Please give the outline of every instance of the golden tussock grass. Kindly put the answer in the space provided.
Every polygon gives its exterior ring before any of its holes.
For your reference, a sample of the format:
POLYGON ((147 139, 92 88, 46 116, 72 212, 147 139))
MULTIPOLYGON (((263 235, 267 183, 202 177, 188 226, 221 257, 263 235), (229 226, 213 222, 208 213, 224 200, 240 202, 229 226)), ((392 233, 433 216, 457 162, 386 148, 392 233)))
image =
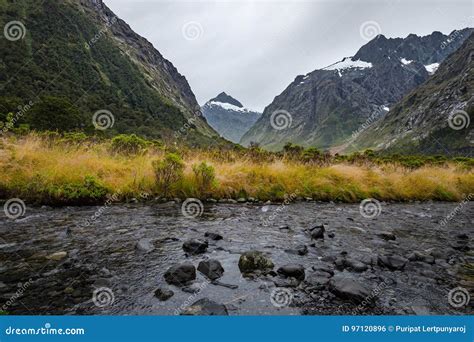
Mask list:
MULTIPOLYGON (((378 165, 369 164, 353 165, 345 162, 324 166, 318 166, 280 159, 269 162, 258 161, 235 155, 232 161, 223 161, 207 151, 188 151, 183 159, 185 164, 184 177, 174 185, 168 197, 211 197, 216 199, 227 198, 253 197, 260 200, 282 200, 287 196, 325 200, 356 202, 369 197, 385 200, 405 201, 410 200, 440 200, 459 201, 474 191, 474 175, 471 170, 451 162, 441 166, 425 166, 412 170, 393 163, 378 165), (192 166, 204 161, 215 168, 215 183, 204 192, 198 188, 192 166)), ((37 202, 68 203, 71 197, 79 204, 90 195, 99 198, 103 195, 102 189, 108 193, 120 193, 121 198, 139 197, 142 192, 155 196, 163 196, 157 189, 152 161, 164 157, 164 151, 151 148, 143 154, 128 156, 111 153, 109 143, 86 143, 72 146, 46 140, 33 134, 23 137, 12 137, 0 139, 0 168, 2 176, 0 183, 0 197, 16 197, 37 202)))

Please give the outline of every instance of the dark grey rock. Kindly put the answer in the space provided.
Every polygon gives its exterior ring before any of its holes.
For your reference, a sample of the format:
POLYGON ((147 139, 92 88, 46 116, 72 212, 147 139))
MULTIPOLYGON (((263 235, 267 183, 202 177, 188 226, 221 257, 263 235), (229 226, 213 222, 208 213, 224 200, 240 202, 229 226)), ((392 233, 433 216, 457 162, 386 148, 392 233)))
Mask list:
POLYGON ((385 231, 383 231, 378 233, 377 232, 377 237, 378 236, 387 241, 391 240, 395 240, 396 238, 396 237, 393 233, 385 231))
POLYGON ((277 273, 285 277, 291 277, 295 278, 299 280, 304 280, 305 276, 305 270, 303 266, 302 265, 294 264, 288 264, 278 268, 277 273))
POLYGON ((329 283, 329 287, 330 291, 340 298, 350 300, 359 303, 365 302, 369 303, 373 303, 375 299, 374 295, 371 294, 371 290, 360 282, 341 274, 335 276, 331 279, 329 283))
POLYGON ((325 226, 323 224, 314 227, 310 229, 311 237, 313 239, 324 239, 325 226))
POLYGON ((218 260, 212 259, 208 259, 210 260, 201 261, 199 264, 197 269, 211 280, 215 280, 219 278, 223 275, 224 271, 224 270, 221 264, 218 260))
POLYGON ((228 315, 228 311, 225 305, 215 302, 207 298, 202 298, 192 304, 184 310, 181 314, 184 315, 191 315, 195 316, 200 315, 210 316, 217 315, 228 315))
POLYGON ((209 238, 209 239, 217 241, 217 240, 221 240, 223 239, 222 235, 216 233, 210 232, 206 232, 205 235, 205 237, 209 238))
POLYGON ((359 261, 354 259, 349 258, 345 260, 345 267, 352 270, 356 272, 363 272, 367 270, 368 268, 368 266, 362 262, 359 261))
POLYGON ((164 275, 165 280, 170 284, 181 286, 195 279, 196 279, 196 270, 194 266, 190 263, 185 263, 176 265, 169 268, 164 275))
POLYGON ((172 297, 174 294, 175 293, 171 290, 166 288, 158 288, 154 293, 157 298, 162 301, 165 301, 172 297))
POLYGON ((183 243, 183 250, 188 253, 191 254, 201 254, 206 252, 208 246, 208 242, 206 241, 195 239, 191 239, 186 241, 183 243))
POLYGON ((400 256, 394 255, 390 255, 380 256, 379 254, 378 259, 378 264, 381 266, 389 268, 391 270, 403 270, 408 260, 400 256))

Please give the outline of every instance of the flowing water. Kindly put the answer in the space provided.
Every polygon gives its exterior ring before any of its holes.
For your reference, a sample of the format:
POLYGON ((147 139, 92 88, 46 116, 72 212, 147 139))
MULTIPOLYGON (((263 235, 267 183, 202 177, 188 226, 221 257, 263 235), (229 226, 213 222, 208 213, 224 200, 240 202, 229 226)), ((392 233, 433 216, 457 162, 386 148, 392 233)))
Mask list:
POLYGON ((0 308, 11 314, 81 314, 168 315, 178 314, 190 304, 201 298, 207 298, 226 305, 230 315, 327 314, 349 314, 355 305, 350 301, 337 296, 326 284, 313 286, 311 274, 321 268, 334 275, 342 274, 371 289, 378 289, 376 305, 364 307, 360 314, 464 314, 473 312, 472 302, 458 307, 449 304, 448 294, 453 288, 463 287, 472 293, 474 283, 472 245, 474 213, 472 203, 465 204, 447 224, 439 224, 457 207, 459 203, 433 203, 381 204, 381 212, 372 219, 361 215, 359 205, 309 202, 301 202, 288 205, 224 204, 206 205, 201 217, 183 217, 180 204, 171 202, 163 204, 123 204, 106 207, 28 207, 25 216, 16 220, 0 217, 0 308), (262 251, 271 258, 276 268, 289 263, 305 266, 306 282, 287 286, 292 300, 286 305, 275 306, 272 297, 278 277, 274 273, 250 278, 241 276, 238 266, 239 254, 249 250, 262 251), (206 258, 218 259, 225 270, 220 282, 239 286, 235 289, 209 283, 199 271, 193 286, 201 289, 198 293, 189 293, 176 286, 166 284, 163 275, 169 267, 187 261, 196 265, 206 258), (393 254, 406 257, 415 250, 434 256, 429 262, 412 260, 401 270, 391 270, 378 264, 378 255, 393 254), (206 254, 188 256, 182 249, 183 242, 191 238, 204 239, 205 231, 223 235, 223 240, 210 241, 206 254), (108 288, 114 299, 101 308, 92 301, 94 290, 108 288), (341 256, 367 264, 367 270, 358 272, 337 264, 341 256), (312 240, 307 229, 322 223, 326 226, 325 239, 312 240), (153 294, 158 287, 169 288, 175 293, 168 301, 161 301, 153 294), (300 245, 307 245, 308 253, 302 256, 292 251, 300 245), (385 239, 378 234, 382 231, 394 233, 396 240, 385 239), (97 219, 89 220, 96 213, 97 219))

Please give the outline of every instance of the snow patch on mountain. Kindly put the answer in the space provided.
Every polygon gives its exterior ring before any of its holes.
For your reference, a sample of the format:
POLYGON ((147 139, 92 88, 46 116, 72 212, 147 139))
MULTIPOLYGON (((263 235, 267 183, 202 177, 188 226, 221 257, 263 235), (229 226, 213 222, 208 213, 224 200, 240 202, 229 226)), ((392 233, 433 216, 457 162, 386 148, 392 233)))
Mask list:
POLYGON ((214 101, 209 102, 210 107, 211 106, 218 106, 223 108, 223 109, 235 111, 240 112, 249 112, 250 110, 244 107, 240 107, 227 103, 220 102, 214 101))
POLYGON ((322 69, 325 70, 337 70, 340 77, 342 76, 341 72, 342 70, 355 68, 360 69, 372 68, 372 63, 363 61, 361 60, 352 60, 352 57, 346 57, 341 61, 333 64, 322 69))
POLYGON ((434 74, 438 68, 440 64, 438 63, 431 63, 433 64, 426 65, 424 66, 428 73, 430 74, 434 74))

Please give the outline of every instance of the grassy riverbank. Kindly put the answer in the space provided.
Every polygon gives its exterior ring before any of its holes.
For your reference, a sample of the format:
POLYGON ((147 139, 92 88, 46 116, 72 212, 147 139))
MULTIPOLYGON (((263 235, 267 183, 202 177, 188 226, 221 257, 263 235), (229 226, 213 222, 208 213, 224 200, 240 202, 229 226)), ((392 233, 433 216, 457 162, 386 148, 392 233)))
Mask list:
POLYGON ((287 146, 285 152, 277 154, 262 151, 257 148, 246 150, 238 148, 231 150, 197 150, 165 147, 158 142, 145 142, 139 139, 100 140, 79 135, 60 136, 29 133, 25 136, 6 136, 0 139, 0 197, 5 199, 16 197, 31 203, 60 204, 85 204, 100 203, 112 194, 118 201, 141 197, 145 194, 150 198, 162 197, 173 198, 254 198, 260 200, 280 201, 286 198, 310 197, 314 200, 356 202, 369 197, 385 200, 403 201, 412 200, 436 200, 459 201, 474 191, 473 159, 449 160, 443 157, 423 158, 379 157, 369 153, 347 157, 332 157, 315 150, 302 150, 294 146, 287 146))

